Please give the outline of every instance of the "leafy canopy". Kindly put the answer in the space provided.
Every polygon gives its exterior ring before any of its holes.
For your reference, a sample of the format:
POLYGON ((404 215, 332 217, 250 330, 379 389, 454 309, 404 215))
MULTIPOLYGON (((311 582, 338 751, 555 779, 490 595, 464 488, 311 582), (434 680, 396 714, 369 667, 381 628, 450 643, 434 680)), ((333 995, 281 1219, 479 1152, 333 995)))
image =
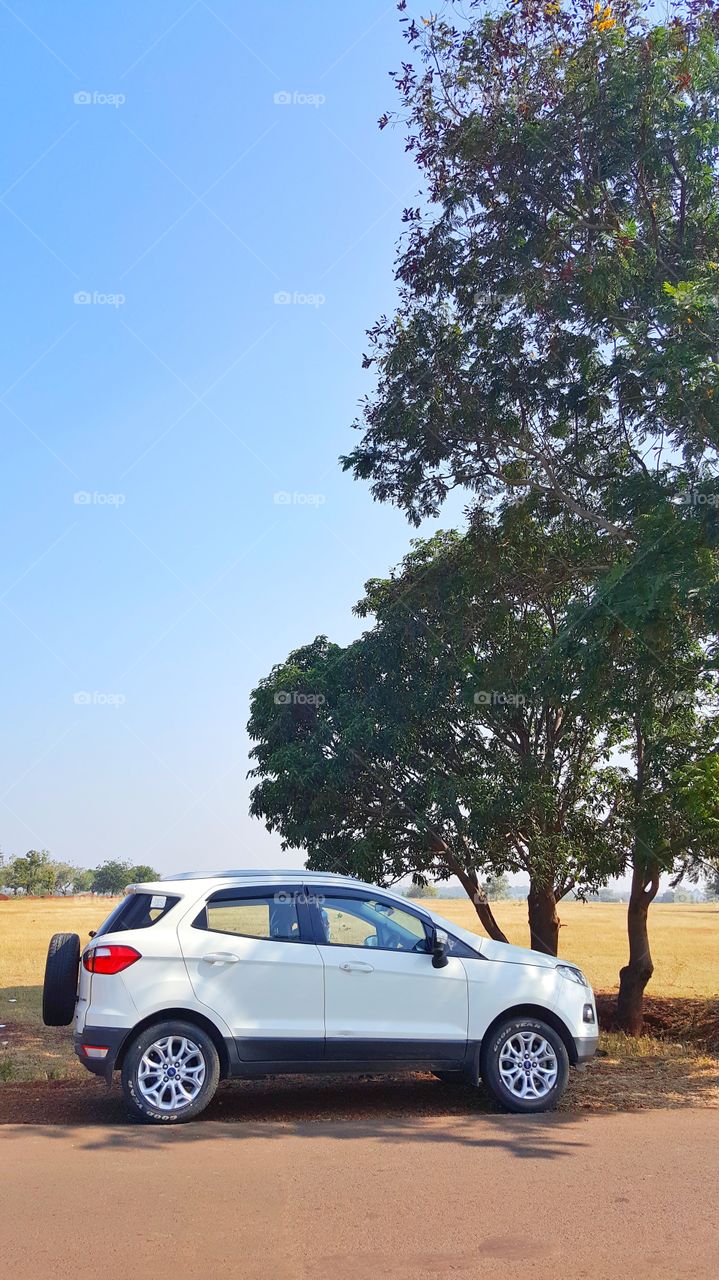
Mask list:
POLYGON ((260 683, 252 695, 249 733, 256 740, 252 813, 281 834, 285 847, 306 847, 311 866, 348 870, 385 883, 411 873, 419 880, 458 875, 469 892, 485 876, 522 871, 560 897, 575 885, 598 885, 619 868, 625 853, 612 799, 620 775, 606 763, 612 744, 604 704, 605 669, 586 663, 583 637, 570 644, 562 632, 571 610, 587 608, 592 596, 582 564, 596 535, 584 528, 578 537, 565 519, 544 524, 524 508, 509 508, 497 524, 477 519, 466 538, 449 532, 417 544, 391 579, 370 581, 357 613, 377 619, 361 639, 343 649, 321 637, 293 654, 260 683))
POLYGON ((719 99, 718 18, 711 3, 670 4, 666 23, 639 4, 538 3, 521 0, 497 15, 475 2, 457 26, 440 17, 406 25, 414 60, 397 76, 403 125, 425 183, 427 207, 405 210, 407 230, 396 268, 401 291, 398 311, 371 329, 369 363, 377 372, 377 389, 364 406, 361 440, 342 464, 371 483, 376 497, 400 505, 415 522, 438 511, 450 487, 465 486, 483 502, 508 492, 545 494, 618 541, 641 542, 644 514, 712 477, 719 437, 718 353, 719 209, 717 198, 719 99))

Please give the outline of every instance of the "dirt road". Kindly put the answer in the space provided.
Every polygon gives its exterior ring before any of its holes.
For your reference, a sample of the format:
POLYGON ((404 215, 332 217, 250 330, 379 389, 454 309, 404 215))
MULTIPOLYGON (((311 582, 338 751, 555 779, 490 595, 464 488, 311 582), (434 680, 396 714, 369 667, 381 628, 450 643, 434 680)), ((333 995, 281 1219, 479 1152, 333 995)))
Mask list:
POLYGON ((716 1274, 714 1189, 719 1169, 719 1112, 707 1110, 660 1110, 627 1114, 522 1118, 499 1116, 387 1117, 304 1123, 206 1121, 171 1131, 122 1125, 8 1125, 0 1127, 0 1165, 3 1169, 0 1245, 0 1274, 19 1278, 191 1280, 240 1277, 244 1280, 426 1280, 552 1275, 593 1280, 619 1276, 703 1279, 716 1274))

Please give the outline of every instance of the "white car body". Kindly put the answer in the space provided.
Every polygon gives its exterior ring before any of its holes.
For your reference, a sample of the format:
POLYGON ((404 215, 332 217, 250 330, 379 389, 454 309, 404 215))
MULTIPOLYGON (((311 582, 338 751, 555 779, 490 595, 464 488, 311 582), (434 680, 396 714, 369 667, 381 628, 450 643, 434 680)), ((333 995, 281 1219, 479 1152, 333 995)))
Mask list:
POLYGON ((562 1037, 571 1065, 591 1058, 598 1042, 594 995, 578 970, 562 959, 483 938, 400 896, 348 877, 316 872, 255 871, 183 876, 128 888, 128 895, 148 895, 157 904, 177 899, 157 920, 139 928, 112 929, 113 915, 84 948, 75 1015, 75 1050, 87 1068, 110 1079, 134 1033, 171 1016, 196 1022, 210 1033, 219 1051, 222 1076, 246 1076, 288 1071, 387 1070, 403 1065, 447 1072, 461 1071, 477 1081, 481 1043, 499 1021, 512 1014, 540 1018, 562 1037), (272 895, 277 902, 289 902, 300 923, 292 937, 248 936, 208 927, 255 898, 261 904, 272 895), (381 915, 379 927, 360 943, 327 942, 330 915, 349 930, 360 911, 381 915), (139 959, 118 973, 88 972, 97 952, 117 946, 135 948, 139 959), (396 927, 417 931, 419 951, 381 946, 385 915, 391 941, 396 927), (439 935, 447 934, 446 954, 435 967, 432 951, 439 935))

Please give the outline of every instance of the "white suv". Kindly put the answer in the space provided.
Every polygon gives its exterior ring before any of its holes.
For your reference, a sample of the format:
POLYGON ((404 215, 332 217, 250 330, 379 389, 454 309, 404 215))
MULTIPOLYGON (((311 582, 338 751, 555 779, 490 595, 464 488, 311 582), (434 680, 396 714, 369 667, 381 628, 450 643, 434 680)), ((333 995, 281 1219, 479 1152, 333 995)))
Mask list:
POLYGON ((569 1068, 593 1056, 598 1038, 594 994, 579 969, 554 957, 481 938, 394 894, 349 877, 316 872, 230 871, 216 874, 190 874, 132 887, 82 951, 77 934, 57 934, 51 939, 45 975, 43 1017, 48 1026, 75 1023, 75 1050, 86 1068, 110 1081, 118 1069, 131 1115, 146 1122, 182 1122, 196 1117, 209 1103, 221 1078, 287 1073, 428 1070, 445 1079, 480 1081, 502 1107, 520 1113, 554 1108, 566 1088, 569 1068))

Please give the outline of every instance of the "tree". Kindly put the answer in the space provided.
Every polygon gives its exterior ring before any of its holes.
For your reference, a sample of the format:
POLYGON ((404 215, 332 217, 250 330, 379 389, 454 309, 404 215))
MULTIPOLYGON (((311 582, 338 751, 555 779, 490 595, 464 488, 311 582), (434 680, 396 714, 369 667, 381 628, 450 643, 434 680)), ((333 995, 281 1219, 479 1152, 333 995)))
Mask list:
POLYGON ((670 3, 671 21, 653 26, 642 5, 619 0, 606 18, 582 3, 539 5, 524 0, 497 14, 480 5, 460 27, 439 17, 405 26, 414 61, 397 77, 403 125, 425 184, 428 207, 404 210, 407 231, 396 266, 401 290, 398 312, 370 329, 370 364, 378 371, 377 390, 364 407, 362 440, 342 462, 359 477, 371 480, 375 496, 401 506, 414 521, 438 512, 450 487, 462 484, 484 504, 508 492, 544 494, 621 545, 641 543, 643 514, 711 477, 719 430, 717 347, 719 343, 719 199, 716 180, 719 79, 716 15, 712 3, 670 3))
POLYGON ((620 860, 612 795, 619 776, 604 761, 612 745, 599 712, 602 671, 586 667, 582 646, 558 641, 565 611, 584 598, 581 577, 572 569, 576 535, 560 521, 549 532, 526 510, 509 507, 496 523, 478 519, 466 539, 449 533, 418 543, 392 579, 371 581, 357 612, 376 615, 376 626, 346 650, 319 638, 274 669, 252 694, 249 732, 256 741, 252 812, 282 834, 284 847, 306 847, 311 866, 355 871, 381 882, 411 874, 417 878, 458 876, 489 936, 507 941, 493 915, 478 876, 523 871, 530 873, 529 915, 531 946, 556 954, 560 926, 555 904, 576 884, 597 885, 616 871, 620 860))
POLYGON ((425 883, 413 883, 404 895, 409 898, 426 899, 431 899, 439 897, 439 892, 435 884, 427 882, 425 883))
MULTIPOLYGON (((429 206, 404 211, 408 229, 396 267, 401 290, 398 312, 372 328, 367 363, 377 369, 377 389, 364 408, 362 440, 343 461, 382 500, 394 501, 415 521, 439 510, 450 487, 468 487, 485 513, 506 493, 540 495, 602 536, 606 566, 594 599, 607 612, 628 577, 640 594, 632 632, 615 630, 610 642, 624 650, 621 707, 608 708, 609 719, 631 751, 633 770, 625 795, 626 841, 632 849, 632 889, 628 911, 630 958, 621 975, 619 1018, 627 1030, 641 1027, 642 994, 652 970, 646 919, 661 870, 682 852, 665 787, 681 786, 681 773, 707 749, 705 737, 691 744, 692 725, 675 715, 668 730, 652 713, 649 690, 669 700, 678 691, 694 708, 693 729, 700 730, 701 663, 695 664, 695 685, 677 683, 670 650, 650 672, 647 660, 677 598, 696 645, 710 633, 709 617, 691 604, 709 606, 710 573, 690 588, 702 555, 716 560, 717 387, 719 218, 717 175, 719 68, 716 19, 711 3, 673 4, 671 21, 653 26, 642 5, 535 5, 521 1, 504 12, 475 14, 458 27, 440 18, 407 25, 407 38, 420 64, 406 64, 397 80, 409 141, 426 183, 429 206)), ((695 847, 704 823, 684 810, 695 847)))
POLYGON ((597 896, 597 901, 604 903, 621 903, 621 897, 618 891, 605 886, 604 888, 600 889, 597 896))
POLYGON ((159 879, 159 873, 153 868, 146 864, 140 864, 130 868, 128 881, 125 883, 137 883, 152 882, 159 879))
POLYGON ((93 892, 103 894, 118 895, 122 893, 126 885, 131 882, 131 869, 128 863, 115 860, 108 860, 97 868, 93 874, 92 887, 93 892))
POLYGON ((505 874, 501 873, 500 874, 488 877, 483 886, 484 891, 489 901, 494 902, 505 900, 510 897, 510 883, 508 878, 505 874))
POLYGON ((603 664, 611 654, 611 680, 606 689, 606 722, 614 728, 626 761, 619 769, 626 781, 617 816, 630 851, 631 885, 627 913, 629 957, 620 974, 616 1021, 629 1034, 640 1034, 643 1026, 643 993, 653 973, 647 914, 657 893, 661 874, 692 865, 699 866, 719 849, 719 757, 716 752, 717 718, 712 709, 716 695, 715 661, 703 637, 716 627, 717 564, 714 556, 707 553, 695 528, 669 512, 659 514, 664 532, 645 553, 642 562, 607 574, 582 621, 590 661, 597 652, 603 664))
POLYGON ((52 861, 53 881, 53 892, 64 896, 74 892, 73 885, 76 869, 69 864, 59 861, 52 861))
POLYGON ((39 851, 31 850, 25 856, 17 857, 10 862, 5 877, 7 886, 17 892, 36 896, 53 893, 55 880, 54 867, 48 850, 39 851))
POLYGON ((74 868, 72 880, 72 894, 79 894, 89 893, 92 888, 95 872, 87 869, 74 868))
POLYGON ((707 902, 715 902, 719 900, 719 864, 713 871, 708 873, 704 889, 704 900, 707 902))

